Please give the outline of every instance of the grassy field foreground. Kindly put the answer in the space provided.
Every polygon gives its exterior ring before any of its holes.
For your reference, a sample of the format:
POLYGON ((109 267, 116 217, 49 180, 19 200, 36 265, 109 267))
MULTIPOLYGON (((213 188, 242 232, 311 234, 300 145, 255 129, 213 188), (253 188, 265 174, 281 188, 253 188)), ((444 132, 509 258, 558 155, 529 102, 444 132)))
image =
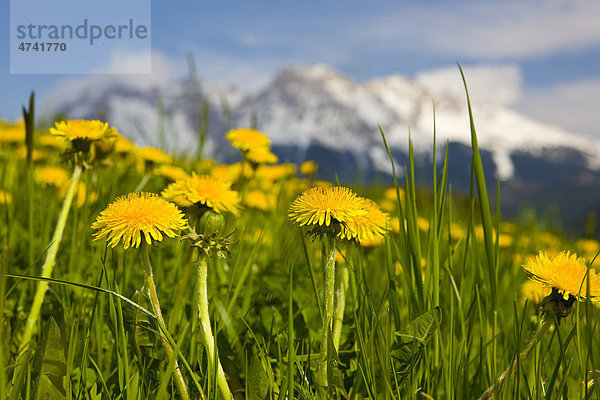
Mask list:
POLYGON ((268 138, 253 129, 227 133, 232 145, 240 150, 242 161, 228 166, 189 155, 173 156, 151 148, 138 148, 102 122, 57 122, 50 131, 34 131, 31 103, 22 122, 0 124, 0 266, 0 390, 2 399, 139 399, 188 398, 306 399, 319 398, 423 399, 516 398, 578 399, 599 398, 600 340, 596 329, 599 313, 594 301, 600 290, 593 261, 600 245, 594 238, 569 238, 546 229, 533 218, 510 222, 500 221, 500 199, 488 199, 472 120, 472 191, 467 197, 453 195, 444 158, 428 190, 416 190, 411 165, 401 171, 396 165, 397 186, 334 189, 335 184, 318 180, 318 166, 281 164, 270 151, 268 138), (529 280, 523 264, 537 280, 529 280), (584 261, 562 251, 576 252, 584 261))

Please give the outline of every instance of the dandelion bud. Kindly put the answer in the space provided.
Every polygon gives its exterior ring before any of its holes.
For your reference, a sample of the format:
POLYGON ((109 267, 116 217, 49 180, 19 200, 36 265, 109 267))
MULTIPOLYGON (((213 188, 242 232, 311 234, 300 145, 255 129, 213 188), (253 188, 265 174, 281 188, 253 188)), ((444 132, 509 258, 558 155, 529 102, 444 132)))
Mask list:
POLYGON ((209 236, 223 232, 225 225, 225 217, 221 214, 211 210, 207 210, 202 216, 199 221, 198 232, 204 235, 209 236))

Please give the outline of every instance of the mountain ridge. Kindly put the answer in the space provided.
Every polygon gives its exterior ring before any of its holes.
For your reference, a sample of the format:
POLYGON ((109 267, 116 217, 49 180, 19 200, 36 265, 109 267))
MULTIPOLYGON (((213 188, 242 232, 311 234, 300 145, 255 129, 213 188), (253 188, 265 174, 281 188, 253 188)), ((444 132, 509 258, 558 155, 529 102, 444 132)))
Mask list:
MULTIPOLYGON (((158 132, 168 132, 163 144, 170 150, 192 149, 197 145, 197 132, 202 119, 201 105, 206 102, 211 105, 205 153, 222 161, 232 161, 237 154, 224 139, 227 129, 254 125, 270 137, 274 151, 282 161, 300 162, 311 158, 320 163, 323 177, 331 179, 336 176, 343 180, 384 178, 389 180, 391 168, 378 127, 382 127, 398 167, 407 165, 408 135, 423 166, 421 173, 428 177, 432 173, 431 158, 435 114, 438 160, 442 159, 443 143, 450 143, 457 167, 450 176, 458 189, 468 190, 470 131, 466 99, 452 97, 399 75, 376 78, 365 82, 358 82, 325 65, 292 65, 284 68, 264 87, 251 92, 192 79, 173 81, 151 79, 93 78, 81 81, 62 93, 75 93, 50 105, 49 112, 60 112, 71 118, 103 118, 140 144, 162 145, 157 139, 158 132)), ((587 209, 600 201, 600 179, 600 141, 529 118, 503 106, 479 103, 472 99, 479 144, 486 166, 486 174, 493 188, 498 177, 509 194, 508 208, 518 209, 519 195, 536 202, 544 202, 548 195, 559 186, 581 194, 590 189, 584 202, 587 209)), ((562 201, 559 207, 569 208, 568 201, 562 201)))

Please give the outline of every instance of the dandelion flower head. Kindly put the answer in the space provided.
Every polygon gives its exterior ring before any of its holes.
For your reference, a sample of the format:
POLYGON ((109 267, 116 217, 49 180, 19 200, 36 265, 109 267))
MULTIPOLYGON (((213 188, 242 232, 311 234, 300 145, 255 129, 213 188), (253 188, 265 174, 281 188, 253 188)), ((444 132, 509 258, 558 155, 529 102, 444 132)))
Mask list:
POLYGON ((108 123, 102 122, 98 120, 68 120, 66 121, 60 121, 55 123, 55 127, 50 128, 49 131, 52 134, 70 141, 88 141, 90 142, 118 136, 118 132, 113 128, 109 127, 108 123))
POLYGON ((5 123, 0 123, 0 142, 9 143, 17 143, 25 141, 25 132, 24 123, 21 121, 13 124, 5 123))
POLYGON ((277 163, 278 157, 273 153, 266 147, 257 147, 259 148, 254 148, 250 150, 246 153, 246 158, 251 162, 257 164, 272 164, 277 163))
POLYGON ((166 178, 171 181, 177 181, 175 180, 185 179, 189 177, 189 175, 186 171, 179 167, 173 165, 167 164, 163 164, 153 171, 154 174, 162 176, 166 178))
POLYGON ((258 189, 251 189, 246 192, 243 200, 245 206, 262 210, 267 211, 273 208, 276 203, 276 197, 271 193, 266 193, 265 191, 258 189))
POLYGON ((360 198, 348 188, 344 187, 333 187, 329 188, 321 187, 314 187, 307 190, 297 198, 292 204, 289 211, 289 216, 292 221, 297 222, 300 226, 309 225, 330 226, 332 222, 345 223, 351 218, 368 214, 364 206, 364 199, 360 198))
POLYGON ((34 175, 34 179, 36 183, 49 186, 60 187, 64 185, 70 179, 69 175, 67 171, 60 167, 54 166, 46 166, 40 168, 35 171, 34 175))
POLYGON ((567 299, 570 294, 581 300, 589 296, 590 298, 597 299, 600 295, 600 280, 593 269, 588 269, 585 262, 585 259, 569 252, 561 252, 554 256, 549 256, 544 252, 540 251, 536 257, 528 257, 522 267, 531 274, 531 279, 539 281, 545 286, 557 289, 559 293, 563 294, 563 298, 567 299), (587 288, 589 283, 589 294, 587 288))
POLYGON ((159 149, 147 146, 147 147, 140 148, 137 152, 137 156, 143 161, 152 163, 157 164, 169 163, 172 161, 172 157, 159 149))
POLYGON ((120 134, 116 139, 114 145, 114 152, 124 154, 129 153, 134 153, 137 149, 136 145, 132 142, 120 134))
POLYGON ((212 177, 208 175, 199 175, 193 174, 191 177, 177 181, 168 186, 161 194, 165 198, 174 201, 183 206, 189 206, 197 204, 206 206, 218 213, 230 212, 235 215, 238 215, 240 206, 239 207, 240 200, 237 191, 231 189, 229 182, 212 177))
POLYGON ((318 168, 318 164, 311 160, 303 162, 300 166, 300 172, 304 175, 313 175, 317 172, 318 168))
POLYGON ((373 243, 374 246, 379 243, 378 238, 381 238, 385 235, 390 219, 389 215, 381 210, 375 202, 369 199, 363 199, 363 207, 366 213, 362 215, 350 216, 343 226, 339 235, 343 238, 350 239, 356 239, 362 244, 373 243))
POLYGON ((10 204, 12 201, 12 197, 11 193, 5 191, 0 189, 0 204, 10 204))
POLYGON ((243 152, 244 152, 259 148, 270 148, 270 141, 266 135, 255 129, 246 128, 230 130, 226 135, 226 139, 236 148, 243 152))
POLYGON ((536 280, 526 280, 521 286, 520 290, 522 295, 527 299, 537 304, 540 304, 543 298, 547 296, 551 293, 551 289, 544 285, 540 282, 536 280))
POLYGON ((173 204, 155 194, 154 193, 132 193, 119 197, 104 210, 99 215, 91 228, 97 231, 94 236, 95 241, 106 237, 109 245, 114 248, 122 240, 125 248, 138 247, 144 239, 149 245, 154 241, 162 241, 164 235, 171 237, 176 237, 176 231, 183 229, 187 226, 187 222, 182 212, 173 204))

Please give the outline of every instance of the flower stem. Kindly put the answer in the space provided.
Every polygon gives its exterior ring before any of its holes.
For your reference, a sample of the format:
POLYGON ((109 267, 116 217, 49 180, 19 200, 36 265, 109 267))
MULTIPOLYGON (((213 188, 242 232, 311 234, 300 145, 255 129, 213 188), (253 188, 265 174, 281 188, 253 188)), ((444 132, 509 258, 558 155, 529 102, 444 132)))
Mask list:
POLYGON ((343 318, 345 309, 345 302, 346 294, 348 286, 349 278, 349 273, 347 268, 343 263, 339 269, 339 276, 340 280, 338 292, 337 297, 337 301, 334 320, 333 323, 333 342, 336 349, 338 349, 341 336, 341 331, 343 322, 343 318))
MULTIPOLYGON (((140 247, 142 258, 143 269, 150 302, 151 306, 160 326, 158 332, 162 340, 163 346, 168 358, 171 359, 174 355, 174 351, 163 331, 166 327, 161 311, 155 284, 154 282, 152 268, 150 261, 147 244, 143 242, 140 247)), ((174 379, 182 399, 189 399, 189 395, 188 390, 177 362, 175 361, 174 379)))
POLYGON ((515 359, 513 363, 501 374, 496 383, 490 386, 479 398, 479 400, 489 400, 493 396, 495 392, 499 391, 502 386, 508 377, 517 369, 518 363, 522 363, 527 358, 531 351, 549 329, 552 323, 548 321, 544 321, 533 337, 520 354, 519 359, 515 359))
POLYGON ((208 305, 207 282, 207 277, 208 265, 206 256, 201 253, 198 265, 198 275, 196 295, 202 336, 208 359, 209 369, 216 365, 217 385, 224 399, 229 400, 233 398, 222 367, 219 359, 215 355, 214 349, 215 347, 215 340, 212 331, 208 305))
MULTIPOLYGON (((46 254, 46 258, 41 271, 41 278, 50 278, 51 276, 59 246, 62 239, 63 233, 69 213, 73 198, 82 172, 82 167, 77 164, 74 168, 69 189, 63 202, 51 243, 46 254)), ((48 281, 39 281, 34 297, 33 301, 18 351, 22 352, 29 343, 31 339, 40 311, 48 285, 48 281)))
POLYGON ((328 387, 328 364, 327 360, 328 350, 328 338, 331 332, 334 313, 335 276, 335 238, 331 238, 330 247, 331 247, 327 263, 325 269, 325 288, 324 313, 321 344, 319 358, 319 365, 316 378, 316 382, 322 387, 328 387))
POLYGON ((151 173, 146 173, 138 185, 135 189, 134 192, 138 192, 142 191, 145 186, 149 180, 151 176, 151 173))

